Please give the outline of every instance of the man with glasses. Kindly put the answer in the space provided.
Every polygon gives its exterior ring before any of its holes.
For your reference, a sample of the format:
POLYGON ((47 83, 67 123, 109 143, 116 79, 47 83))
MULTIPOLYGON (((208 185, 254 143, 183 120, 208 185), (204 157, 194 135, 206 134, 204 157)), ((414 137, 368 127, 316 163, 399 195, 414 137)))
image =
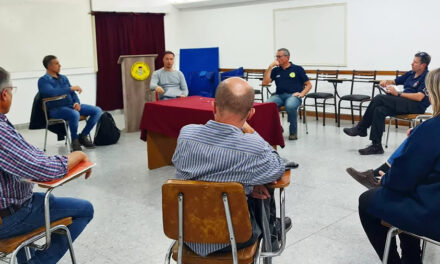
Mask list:
POLYGON ((301 66, 296 65, 289 61, 290 57, 289 51, 284 48, 280 48, 277 52, 275 61, 269 65, 268 69, 264 72, 263 85, 268 85, 275 79, 276 91, 267 101, 276 103, 278 107, 285 106, 285 109, 288 115, 288 120, 290 124, 289 129, 289 140, 297 140, 297 108, 301 105, 303 97, 311 90, 312 86, 310 81, 304 70, 301 66))
MULTIPOLYGON (((12 85, 9 73, 0 66, 0 217, 2 221, 0 228, 0 239, 8 238, 31 232, 45 224, 44 211, 44 193, 33 193, 33 184, 22 180, 50 181, 64 176, 72 168, 82 161, 87 161, 88 157, 85 153, 78 151, 73 152, 66 156, 46 156, 45 152, 29 144, 15 129, 6 116, 10 109, 12 101, 13 93, 16 89, 12 85)), ((93 217, 94 210, 92 204, 85 200, 70 198, 61 198, 51 195, 49 199, 51 220, 55 221, 67 217, 72 217, 72 224, 68 226, 72 239, 76 239, 93 217)), ((57 263, 61 259, 68 249, 68 243, 64 236, 53 234, 50 248, 44 251, 38 251, 32 252, 31 260, 27 262, 23 248, 18 255, 19 263, 57 263)), ((85 177, 90 177, 90 171, 85 177)))
POLYGON ((430 54, 423 52, 419 52, 415 54, 412 64, 412 70, 398 77, 394 80, 384 80, 380 82, 380 86, 385 88, 386 94, 376 95, 370 103, 362 119, 355 127, 349 128, 344 128, 344 133, 350 136, 356 136, 367 137, 367 130, 371 125, 370 135, 371 145, 363 149, 359 149, 359 153, 363 155, 380 154, 384 153, 381 142, 383 132, 385 128, 385 117, 406 114, 422 114, 430 104, 429 100, 424 91, 425 87, 425 78, 428 72, 428 66, 431 60, 430 54), (403 91, 401 92, 396 89, 395 85, 403 85, 403 91))
POLYGON ((76 92, 81 93, 83 89, 78 86, 72 86, 66 76, 59 74, 61 66, 56 56, 49 55, 44 57, 43 64, 47 71, 45 75, 40 78, 38 82, 38 88, 42 98, 47 98, 65 95, 64 99, 53 101, 47 103, 48 113, 51 118, 65 119, 68 122, 72 141, 72 149, 75 151, 82 151, 81 144, 87 148, 93 148, 96 146, 89 140, 89 134, 98 121, 103 111, 99 107, 85 104, 81 104, 76 92), (89 116, 86 126, 79 135, 77 133, 80 116, 89 116))

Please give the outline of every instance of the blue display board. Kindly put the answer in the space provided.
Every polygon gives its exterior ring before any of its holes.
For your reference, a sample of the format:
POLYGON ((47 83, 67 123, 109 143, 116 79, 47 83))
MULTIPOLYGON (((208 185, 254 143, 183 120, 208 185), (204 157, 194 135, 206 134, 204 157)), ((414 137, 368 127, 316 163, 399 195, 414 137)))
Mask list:
POLYGON ((219 47, 213 48, 182 49, 180 49, 180 70, 184 75, 189 88, 189 95, 198 95, 210 97, 215 97, 215 90, 219 82, 219 47))

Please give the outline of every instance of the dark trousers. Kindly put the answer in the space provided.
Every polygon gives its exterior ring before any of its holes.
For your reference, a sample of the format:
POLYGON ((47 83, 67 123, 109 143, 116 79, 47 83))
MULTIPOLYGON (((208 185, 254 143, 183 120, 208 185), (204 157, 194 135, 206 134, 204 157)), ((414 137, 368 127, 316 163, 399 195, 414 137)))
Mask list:
MULTIPOLYGON (((382 260, 384 251, 387 234, 389 228, 382 225, 381 223, 381 219, 376 217, 368 212, 368 208, 372 197, 377 190, 376 188, 363 193, 359 198, 359 214, 361 222, 370 242, 381 260, 382 260)), ((415 264, 422 263, 421 258, 421 253, 420 240, 411 236, 404 234, 399 234, 400 244, 402 253, 402 257, 400 257, 397 251, 396 238, 392 239, 389 252, 388 263, 408 263, 415 264)))
POLYGON ((373 144, 380 144, 381 142, 383 132, 385 128, 385 117, 390 116, 405 114, 421 114, 425 111, 419 106, 420 102, 415 101, 407 99, 400 97, 389 95, 378 95, 373 98, 368 107, 359 124, 359 128, 365 130, 371 126, 370 135, 370 140, 372 140, 373 144))

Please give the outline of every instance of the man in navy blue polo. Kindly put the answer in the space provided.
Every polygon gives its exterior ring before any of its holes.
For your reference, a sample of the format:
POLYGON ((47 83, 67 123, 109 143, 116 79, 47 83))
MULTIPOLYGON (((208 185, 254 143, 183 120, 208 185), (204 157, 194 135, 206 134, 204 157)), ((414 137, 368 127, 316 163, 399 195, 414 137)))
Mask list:
POLYGON ((276 91, 267 101, 277 103, 278 107, 285 106, 285 109, 288 115, 288 120, 290 124, 289 129, 289 140, 297 140, 297 108, 302 104, 302 99, 310 90, 312 86, 307 75, 302 67, 298 65, 296 65, 289 61, 290 57, 289 50, 282 48, 277 51, 276 60, 275 60, 264 73, 263 85, 268 85, 275 79, 276 91))
POLYGON ((359 149, 359 153, 363 155, 380 154, 384 153, 381 142, 382 136, 385 126, 385 117, 406 114, 423 114, 430 103, 428 97, 425 93, 425 78, 428 72, 428 66, 431 60, 430 54, 423 52, 419 52, 415 54, 412 64, 412 70, 399 77, 394 80, 385 80, 380 82, 380 86, 384 87, 387 94, 379 95, 375 96, 370 103, 362 119, 355 127, 349 128, 344 128, 344 133, 350 136, 356 136, 367 137, 367 130, 371 125, 370 135, 371 145, 363 149, 359 149), (396 89, 395 85, 403 85, 404 91, 400 92, 396 89))

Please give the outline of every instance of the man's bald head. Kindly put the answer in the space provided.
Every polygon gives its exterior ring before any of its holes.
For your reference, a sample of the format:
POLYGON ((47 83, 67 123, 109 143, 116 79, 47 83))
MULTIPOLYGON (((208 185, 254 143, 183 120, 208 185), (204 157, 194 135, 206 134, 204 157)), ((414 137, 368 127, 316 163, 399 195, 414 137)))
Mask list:
POLYGON ((221 82, 217 88, 215 99, 216 106, 217 106, 220 112, 227 111, 227 112, 241 116, 242 118, 246 118, 249 112, 253 106, 254 98, 254 89, 244 79, 236 77, 232 77, 225 80, 221 82))

